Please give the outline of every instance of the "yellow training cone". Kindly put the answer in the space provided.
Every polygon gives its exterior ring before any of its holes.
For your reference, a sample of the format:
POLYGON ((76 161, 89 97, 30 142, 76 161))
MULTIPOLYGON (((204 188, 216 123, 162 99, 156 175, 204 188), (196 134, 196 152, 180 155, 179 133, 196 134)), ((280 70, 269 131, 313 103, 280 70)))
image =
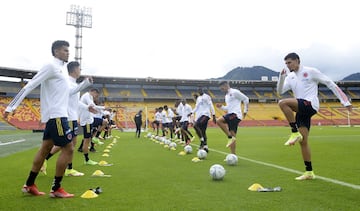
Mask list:
POLYGON ((97 194, 91 190, 87 190, 86 192, 81 195, 81 198, 87 198, 85 199, 94 198, 98 197, 98 194, 97 194))
POLYGON ((113 147, 109 145, 105 148, 110 149, 113 147))
POLYGON ((170 147, 170 150, 176 151, 176 148, 174 147, 170 147))
POLYGON ((249 187, 248 190, 253 191, 258 191, 258 189, 262 189, 263 188, 260 184, 256 183, 255 183, 249 187))
POLYGON ((100 170, 96 170, 92 175, 92 176, 97 177, 111 177, 111 175, 105 175, 104 172, 103 172, 100 170))
POLYGON ((109 164, 109 163, 103 160, 99 162, 98 165, 101 166, 111 166, 114 164, 109 164))
POLYGON ((177 154, 182 156, 186 154, 186 152, 184 151, 182 151, 177 154))
POLYGON ((192 162, 196 162, 203 161, 197 157, 194 157, 192 160, 192 162))
POLYGON ((169 148, 169 145, 165 145, 162 147, 166 148, 169 148))
POLYGON ((105 157, 109 157, 109 154, 107 153, 105 153, 101 156, 105 157))
POLYGON ((107 153, 111 151, 108 149, 106 149, 102 152, 107 153))

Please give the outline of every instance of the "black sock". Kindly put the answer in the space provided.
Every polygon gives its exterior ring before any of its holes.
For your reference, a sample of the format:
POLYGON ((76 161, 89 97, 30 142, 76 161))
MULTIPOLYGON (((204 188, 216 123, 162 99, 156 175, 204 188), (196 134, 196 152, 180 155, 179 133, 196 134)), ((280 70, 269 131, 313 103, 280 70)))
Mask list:
POLYGON ((84 139, 82 139, 82 141, 79 147, 79 149, 82 149, 83 147, 84 139))
POLYGON ((72 169, 72 163, 69 163, 68 165, 68 169, 72 169))
POLYGON ((89 160, 88 153, 84 153, 85 161, 87 162, 89 160))
POLYGON ((305 167, 306 167, 306 171, 312 171, 312 165, 311 161, 304 161, 305 167))
POLYGON ((36 173, 32 171, 31 171, 26 182, 26 186, 30 186, 33 185, 38 174, 39 173, 36 173))
POLYGON ((62 180, 63 177, 62 176, 58 177, 56 177, 55 175, 54 180, 52 187, 52 190, 55 191, 59 189, 61 185, 60 184, 62 180))
POLYGON ((55 154, 49 153, 46 158, 46 160, 48 160, 55 154))
POLYGON ((298 132, 298 128, 295 122, 291 122, 293 123, 289 123, 289 124, 291 128, 291 130, 294 134, 294 132, 298 132))
POLYGON ((228 135, 228 138, 231 139, 233 137, 230 135, 228 135))
POLYGON ((90 142, 91 146, 92 147, 89 147, 93 149, 95 145, 92 141, 91 144, 90 142))
POLYGON ((101 131, 99 131, 96 133, 96 137, 99 137, 101 133, 101 131))

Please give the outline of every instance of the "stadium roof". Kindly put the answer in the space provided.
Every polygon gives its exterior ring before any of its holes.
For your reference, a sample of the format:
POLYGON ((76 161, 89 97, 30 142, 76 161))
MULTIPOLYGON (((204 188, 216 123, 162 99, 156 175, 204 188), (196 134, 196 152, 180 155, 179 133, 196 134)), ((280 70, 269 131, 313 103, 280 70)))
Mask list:
MULTIPOLYGON (((149 77, 145 78, 137 78, 115 77, 92 76, 94 80, 95 84, 117 84, 140 85, 150 85, 179 86, 183 85, 188 86, 205 86, 203 87, 212 86, 217 86, 221 80, 215 79, 194 80, 188 79, 173 79, 153 78, 149 77)), ((28 70, 16 68, 0 67, 0 76, 24 79, 31 79, 38 72, 33 70, 28 70)), ((232 80, 228 80, 232 85, 241 86, 249 86, 274 87, 276 83, 275 81, 248 81, 232 80)), ((335 82, 343 87, 359 87, 360 83, 357 81, 338 81, 340 82, 335 82)))

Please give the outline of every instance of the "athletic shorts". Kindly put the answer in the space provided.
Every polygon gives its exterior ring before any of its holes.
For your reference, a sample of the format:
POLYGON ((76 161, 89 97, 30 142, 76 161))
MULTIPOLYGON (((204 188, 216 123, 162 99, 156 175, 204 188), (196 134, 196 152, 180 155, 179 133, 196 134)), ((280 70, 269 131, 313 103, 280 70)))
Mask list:
POLYGON ((92 128, 93 128, 92 124, 87 124, 83 126, 82 125, 83 130, 83 134, 84 138, 91 138, 92 136, 92 128))
POLYGON ((175 119, 175 121, 180 121, 182 117, 183 116, 176 116, 175 119))
POLYGON ((155 124, 158 128, 160 124, 160 122, 156 120, 152 122, 154 123, 152 124, 155 124))
POLYGON ((202 130, 206 130, 207 129, 208 121, 211 118, 207 117, 209 116, 203 115, 197 119, 195 125, 202 130))
POLYGON ((312 108, 311 102, 303 99, 297 99, 298 103, 298 111, 296 114, 296 122, 298 127, 305 127, 309 130, 310 130, 311 122, 311 117, 318 112, 312 108))
POLYGON ((73 133, 74 136, 77 136, 78 134, 78 122, 75 120, 71 121, 68 122, 70 128, 73 133))
POLYGON ((180 122, 180 125, 183 130, 188 130, 188 128, 189 122, 187 121, 183 121, 185 122, 180 122))
POLYGON ((94 128, 98 128, 97 127, 102 125, 103 121, 103 119, 101 118, 94 118, 94 121, 92 125, 94 128))
POLYGON ((235 113, 229 113, 223 116, 223 117, 228 125, 229 131, 234 131, 236 135, 237 131, 238 125, 239 124, 241 120, 239 119, 235 113))
POLYGON ((73 134, 70 128, 69 129, 68 121, 66 117, 61 117, 63 118, 56 118, 48 120, 43 135, 43 140, 49 140, 51 139, 54 143, 55 146, 58 146, 63 147, 72 141, 73 134))
POLYGON ((173 124, 169 122, 168 123, 164 123, 163 126, 163 128, 168 128, 172 129, 173 128, 173 124))

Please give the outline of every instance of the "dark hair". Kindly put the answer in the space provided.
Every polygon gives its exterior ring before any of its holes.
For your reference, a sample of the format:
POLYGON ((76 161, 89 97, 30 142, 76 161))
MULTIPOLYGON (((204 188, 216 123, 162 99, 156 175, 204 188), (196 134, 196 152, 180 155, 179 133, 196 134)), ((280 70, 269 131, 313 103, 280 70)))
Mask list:
POLYGON ((300 58, 299 55, 293 52, 294 53, 290 53, 284 57, 284 60, 290 59, 294 60, 298 59, 300 62, 300 58))
POLYGON ((219 86, 226 85, 224 84, 228 84, 228 82, 226 81, 221 81, 219 84, 219 86))
POLYGON ((63 40, 58 40, 54 42, 53 42, 51 50, 52 51, 52 55, 55 56, 55 50, 60 48, 64 46, 68 47, 70 46, 68 42, 63 40))
POLYGON ((99 94, 100 93, 99 89, 95 88, 91 88, 90 91, 91 92, 95 92, 99 94))
POLYGON ((68 73, 71 73, 75 71, 75 67, 76 68, 80 66, 80 63, 76 61, 71 61, 73 62, 69 62, 67 65, 68 73))

